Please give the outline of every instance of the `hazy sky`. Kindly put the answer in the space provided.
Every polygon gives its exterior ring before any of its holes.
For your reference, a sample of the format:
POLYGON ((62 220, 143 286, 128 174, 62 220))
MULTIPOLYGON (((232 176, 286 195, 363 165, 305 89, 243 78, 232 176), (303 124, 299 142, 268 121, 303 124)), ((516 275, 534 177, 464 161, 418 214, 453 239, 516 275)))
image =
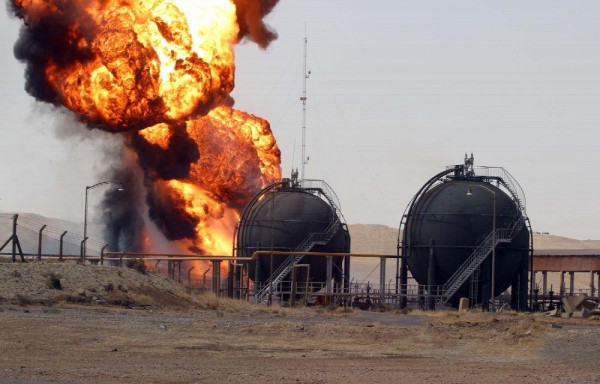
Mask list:
MULTIPOLYGON (((600 1, 421 1, 283 0, 267 20, 280 36, 265 52, 250 42, 237 47, 236 107, 269 120, 282 152, 283 173, 287 176, 293 164, 300 165, 301 129, 302 55, 305 24, 309 41, 308 63, 312 74, 308 82, 307 153, 310 157, 306 177, 325 179, 337 192, 348 223, 377 223, 397 227, 406 205, 422 184, 447 165, 461 163, 466 151, 474 151, 476 165, 503 166, 521 183, 527 197, 527 210, 534 230, 572 237, 600 239, 600 142, 600 1)), ((96 176, 102 168, 98 140, 59 137, 56 127, 68 119, 24 93, 23 66, 14 59, 12 48, 21 22, 0 11, 0 154, 0 210, 32 212, 82 222, 85 186, 99 181, 96 176)))

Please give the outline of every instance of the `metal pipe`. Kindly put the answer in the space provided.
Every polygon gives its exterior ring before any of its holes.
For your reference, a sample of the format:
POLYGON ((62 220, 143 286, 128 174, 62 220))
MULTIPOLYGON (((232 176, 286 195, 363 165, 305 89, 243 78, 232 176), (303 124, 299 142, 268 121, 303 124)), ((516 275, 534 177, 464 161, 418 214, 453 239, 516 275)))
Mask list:
POLYGON ((328 296, 328 301, 331 297, 332 293, 332 283, 333 259, 331 256, 327 256, 326 259, 326 293, 328 296))
POLYGON ((221 261, 234 260, 238 262, 242 261, 252 261, 256 260, 256 257, 262 255, 302 255, 306 257, 314 256, 321 257, 327 256, 338 257, 344 257, 346 256, 364 258, 400 258, 404 258, 404 256, 382 254, 346 253, 316 252, 302 252, 266 250, 257 250, 249 257, 235 257, 228 255, 203 255, 181 254, 151 253, 123 252, 106 252, 106 256, 117 256, 122 254, 125 255, 138 257, 155 256, 173 257, 190 260, 204 260, 208 261, 217 260, 221 261))
POLYGON ((219 295, 220 285, 220 267, 221 261, 215 260, 213 260, 213 264, 212 269, 213 269, 212 284, 212 289, 213 293, 218 296, 219 295))
POLYGON ((382 257, 381 259, 380 257, 380 294, 379 303, 380 307, 384 306, 385 304, 385 287, 386 265, 386 259, 382 257))
POLYGON ((290 307, 294 307, 296 303, 296 281, 297 269, 295 265, 292 269, 291 278, 291 282, 290 303, 290 307))

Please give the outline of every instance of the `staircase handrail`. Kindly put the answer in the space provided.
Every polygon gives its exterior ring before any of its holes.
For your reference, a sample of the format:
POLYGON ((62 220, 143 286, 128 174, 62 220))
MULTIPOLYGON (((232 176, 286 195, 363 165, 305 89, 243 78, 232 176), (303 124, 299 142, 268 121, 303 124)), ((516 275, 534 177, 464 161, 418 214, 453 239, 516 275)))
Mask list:
POLYGON ((497 167, 479 166, 474 168, 476 176, 482 176, 487 177, 496 178, 501 180, 504 187, 508 190, 518 203, 520 209, 525 213, 526 203, 526 197, 524 193, 522 188, 518 182, 506 169, 502 167, 497 167))
POLYGON ((448 280, 443 287, 444 302, 448 301, 464 283, 469 277, 475 269, 479 267, 492 250, 498 243, 511 241, 518 233, 524 224, 525 220, 524 216, 519 212, 515 220, 512 221, 510 226, 506 228, 497 228, 489 233, 486 237, 467 259, 448 280))
POLYGON ((310 251, 316 244, 326 244, 336 233, 343 221, 343 217, 339 205, 339 200, 329 185, 324 180, 314 180, 308 179, 300 181, 302 188, 310 191, 314 191, 322 195, 332 208, 332 220, 323 232, 318 232, 310 233, 299 246, 293 250, 298 253, 288 256, 280 266, 276 270, 265 282, 265 287, 256 294, 257 302, 263 301, 266 296, 271 291, 273 286, 279 284, 291 270, 304 256, 302 253, 310 251))
POLYGON ((321 233, 312 233, 293 251, 297 254, 290 255, 264 283, 266 286, 257 294, 258 302, 262 301, 269 292, 272 286, 278 284, 292 270, 290 269, 304 257, 303 253, 309 251, 317 244, 325 244, 333 237, 342 222, 338 219, 329 225, 325 232, 321 233))

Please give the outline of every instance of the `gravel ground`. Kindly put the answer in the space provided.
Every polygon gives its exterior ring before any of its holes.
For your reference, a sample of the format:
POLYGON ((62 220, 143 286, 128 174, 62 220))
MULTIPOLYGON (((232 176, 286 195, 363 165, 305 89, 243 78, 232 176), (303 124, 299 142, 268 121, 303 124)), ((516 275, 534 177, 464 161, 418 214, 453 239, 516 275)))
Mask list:
POLYGON ((0 264, 0 325, 1 329, 0 382, 34 384, 61 383, 340 383, 504 383, 600 383, 600 320, 550 318, 542 315, 499 313, 414 312, 407 314, 301 308, 297 309, 257 306, 207 295, 195 295, 159 276, 122 268, 35 263, 0 264), (62 289, 56 289, 48 278, 48 272, 60 277, 62 289), (113 295, 119 284, 121 288, 117 301, 113 295), (102 288, 113 283, 112 291, 102 288))

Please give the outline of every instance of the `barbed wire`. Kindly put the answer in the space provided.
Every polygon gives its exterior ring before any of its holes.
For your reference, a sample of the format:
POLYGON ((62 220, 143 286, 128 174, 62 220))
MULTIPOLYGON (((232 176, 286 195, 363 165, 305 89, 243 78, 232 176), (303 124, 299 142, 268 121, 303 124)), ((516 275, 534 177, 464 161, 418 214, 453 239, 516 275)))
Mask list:
MULTIPOLYGON (((42 232, 42 239, 60 241, 60 237, 66 232, 66 233, 63 237, 63 243, 77 248, 79 250, 84 237, 81 233, 74 231, 70 231, 59 228, 28 217, 18 215, 17 224, 17 236, 23 236, 28 240, 37 244, 40 229, 45 225, 46 226, 42 232)), ((100 240, 88 237, 86 244, 86 249, 99 251, 107 244, 100 240)), ((1 213, 0 218, 14 218, 15 214, 11 213, 1 213)))

